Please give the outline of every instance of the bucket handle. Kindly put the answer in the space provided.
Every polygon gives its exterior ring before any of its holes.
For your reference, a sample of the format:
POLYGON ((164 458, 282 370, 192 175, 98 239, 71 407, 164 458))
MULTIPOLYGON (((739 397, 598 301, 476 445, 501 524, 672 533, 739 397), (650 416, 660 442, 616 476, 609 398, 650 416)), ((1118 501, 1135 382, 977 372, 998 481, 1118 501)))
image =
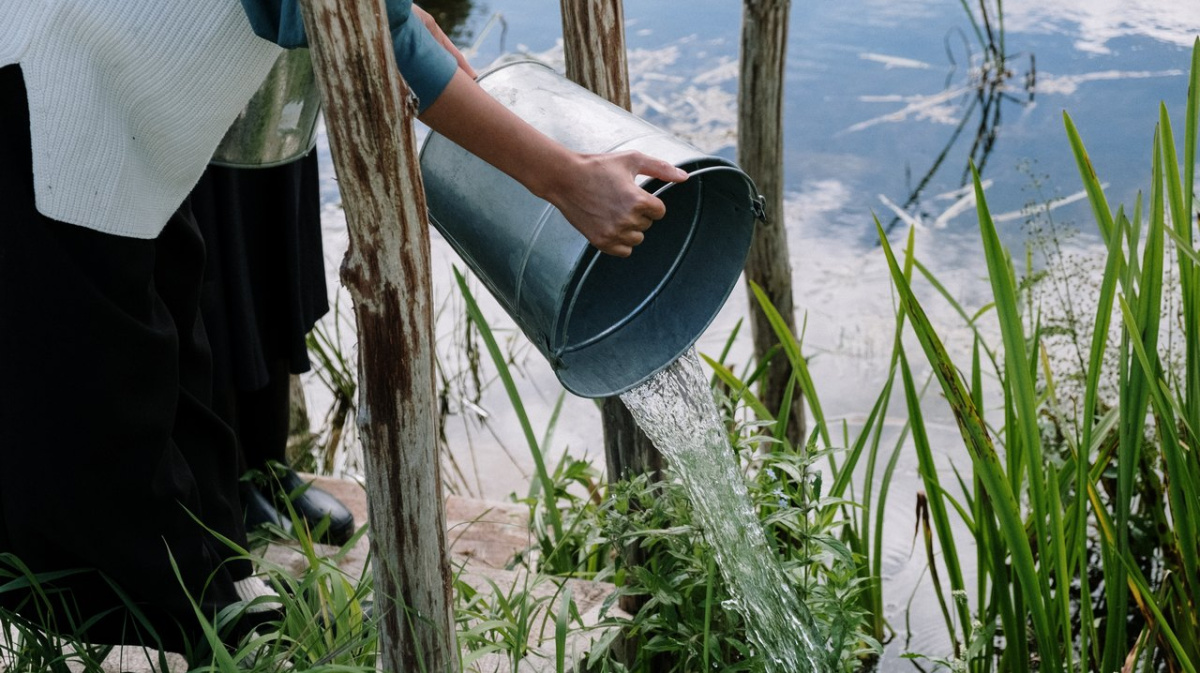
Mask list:
MULTIPOLYGON (((558 346, 551 344, 552 360, 557 370, 563 365, 562 356, 586 347, 608 336, 628 323, 646 307, 653 298, 657 296, 676 271, 681 263, 683 255, 678 255, 660 281, 651 292, 647 293, 646 298, 623 318, 601 332, 577 344, 567 347, 570 321, 580 294, 601 253, 596 248, 590 248, 591 257, 580 281, 576 284, 569 303, 558 346)), ((689 173, 689 178, 717 171, 733 171, 742 174, 740 170, 732 166, 717 165, 697 169, 689 173)), ((762 213, 762 196, 757 194, 751 189, 751 207, 757 219, 766 220, 762 213)), ((685 249, 689 247, 694 237, 696 229, 694 219, 689 233, 681 248, 685 249)), ((652 196, 657 197, 678 183, 668 182, 652 192, 652 196)))

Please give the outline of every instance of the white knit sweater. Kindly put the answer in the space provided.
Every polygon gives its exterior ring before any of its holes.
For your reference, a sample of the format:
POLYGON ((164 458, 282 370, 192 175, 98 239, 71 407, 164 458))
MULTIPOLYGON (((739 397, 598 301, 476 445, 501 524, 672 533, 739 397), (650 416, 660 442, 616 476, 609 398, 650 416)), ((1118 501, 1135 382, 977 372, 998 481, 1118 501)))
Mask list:
POLYGON ((37 209, 48 217, 108 233, 139 238, 154 238, 194 186, 223 134, 252 95, 279 54, 281 48, 254 35, 239 0, 0 0, 0 65, 21 64, 29 100, 37 209))

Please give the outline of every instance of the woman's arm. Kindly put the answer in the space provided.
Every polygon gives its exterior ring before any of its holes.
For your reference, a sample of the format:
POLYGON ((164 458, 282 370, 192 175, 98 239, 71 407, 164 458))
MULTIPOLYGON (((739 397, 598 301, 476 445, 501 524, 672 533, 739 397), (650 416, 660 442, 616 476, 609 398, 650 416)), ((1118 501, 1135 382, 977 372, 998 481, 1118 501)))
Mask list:
MULTIPOLYGON (((556 206, 573 226, 601 251, 618 256, 628 256, 644 237, 643 232, 666 212, 663 203, 637 186, 633 178, 638 174, 674 182, 684 181, 688 174, 668 163, 634 152, 606 155, 586 155, 573 152, 544 135, 486 94, 474 81, 474 71, 428 14, 411 4, 410 0, 386 0, 396 59, 403 75, 420 100, 420 119, 447 138, 519 181, 532 192, 556 206)), ((307 43, 296 0, 241 0, 257 34, 289 48, 307 43)))
POLYGON ((439 97, 419 116, 422 121, 449 139, 518 181, 533 193, 555 205, 573 226, 601 251, 622 257, 630 255, 633 247, 641 243, 653 220, 661 219, 665 213, 665 204, 635 184, 634 177, 639 174, 672 182, 686 181, 687 173, 666 162, 635 152, 589 155, 573 152, 539 132, 484 92, 466 72, 458 70, 439 97))

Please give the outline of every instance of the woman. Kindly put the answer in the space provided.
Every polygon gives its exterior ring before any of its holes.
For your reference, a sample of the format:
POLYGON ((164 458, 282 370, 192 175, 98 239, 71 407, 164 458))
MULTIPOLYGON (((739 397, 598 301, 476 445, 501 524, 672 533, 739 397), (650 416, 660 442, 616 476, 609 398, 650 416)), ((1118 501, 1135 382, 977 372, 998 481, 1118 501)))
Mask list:
MULTIPOLYGON (((40 611, 29 594, 0 593, 0 601, 59 630, 79 630, 94 643, 146 643, 182 651, 201 636, 192 601, 208 616, 263 591, 248 562, 236 558, 220 537, 244 544, 234 435, 213 410, 209 342, 198 310, 204 266, 204 245, 186 200, 218 142, 284 47, 300 46, 306 41, 296 0, 79 0, 0 0, 0 182, 7 198, 0 219, 0 350, 8 358, 0 371, 0 553, 12 554, 58 591, 40 611)), ((554 204, 588 240, 606 253, 627 256, 665 207, 633 182, 636 173, 674 182, 687 178, 681 170, 639 154, 580 155, 537 133, 485 94, 407 0, 386 2, 398 68, 417 98, 421 120, 554 204)))

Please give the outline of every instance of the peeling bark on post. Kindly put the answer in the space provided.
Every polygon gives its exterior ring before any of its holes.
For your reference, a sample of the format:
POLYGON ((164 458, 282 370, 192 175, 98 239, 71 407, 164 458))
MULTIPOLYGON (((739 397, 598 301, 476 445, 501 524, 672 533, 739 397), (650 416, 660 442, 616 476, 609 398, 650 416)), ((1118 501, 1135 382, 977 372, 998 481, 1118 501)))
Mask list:
POLYGON ((415 106, 395 64, 382 0, 302 0, 304 20, 324 107, 327 128, 350 235, 350 244, 341 275, 353 298, 359 338, 359 426, 363 444, 370 509, 376 617, 379 621, 382 670, 448 673, 459 668, 452 614, 450 571, 445 549, 445 521, 436 438, 429 238, 425 202, 412 123, 415 106))
MULTIPOLYGON (((791 267, 783 211, 783 156, 782 147, 784 74, 790 0, 745 0, 741 44, 741 64, 739 84, 738 141, 738 163, 765 197, 766 223, 760 223, 755 232, 745 267, 746 279, 760 285, 794 334, 796 329, 791 267)), ((781 353, 773 359, 765 378, 762 400, 771 411, 781 411, 784 395, 791 377, 791 365, 781 353)), ((748 286, 752 331, 756 358, 760 360, 779 342, 766 316, 748 286)), ((805 432, 805 410, 800 390, 795 390, 786 437, 794 443, 802 443, 805 432)))

